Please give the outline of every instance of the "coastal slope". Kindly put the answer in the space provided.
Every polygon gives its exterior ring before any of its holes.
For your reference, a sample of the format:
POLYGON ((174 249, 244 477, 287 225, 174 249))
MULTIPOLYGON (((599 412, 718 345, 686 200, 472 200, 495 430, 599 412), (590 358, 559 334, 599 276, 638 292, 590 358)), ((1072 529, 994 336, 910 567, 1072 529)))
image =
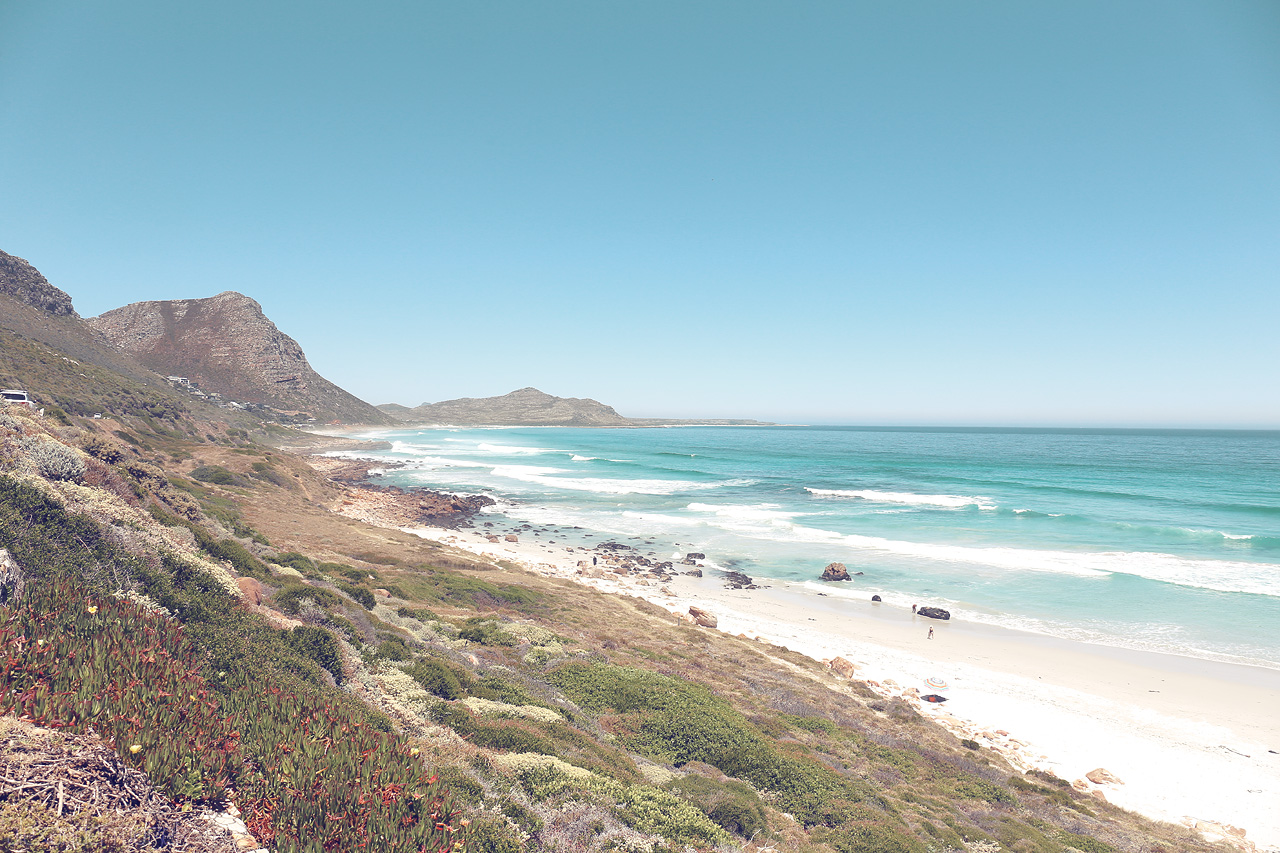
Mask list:
POLYGON ((239 292, 227 291, 210 298, 138 302, 110 311, 86 321, 117 347, 158 372, 183 375, 207 391, 235 401, 266 406, 282 411, 308 415, 320 421, 380 425, 395 423, 391 417, 325 379, 311 367, 300 345, 263 314, 260 304, 239 292))

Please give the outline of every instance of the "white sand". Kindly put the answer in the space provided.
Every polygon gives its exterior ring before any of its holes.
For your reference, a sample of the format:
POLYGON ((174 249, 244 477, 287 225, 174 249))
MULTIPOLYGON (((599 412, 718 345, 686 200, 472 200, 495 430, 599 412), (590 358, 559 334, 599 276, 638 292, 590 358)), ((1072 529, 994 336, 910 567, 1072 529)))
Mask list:
POLYGON ((1224 836, 1243 847, 1251 847, 1227 828, 1243 829, 1258 850, 1280 850, 1280 671, 1110 648, 979 625, 931 620, 894 605, 873 603, 837 583, 820 585, 825 598, 784 583, 757 590, 727 590, 717 577, 678 577, 666 585, 625 576, 583 577, 576 564, 594 553, 536 541, 490 543, 480 532, 420 528, 408 532, 481 555, 507 560, 539 574, 572 579, 604 591, 636 595, 681 615, 693 604, 717 616, 720 631, 760 638, 824 661, 839 656, 858 665, 857 675, 886 696, 903 696, 961 737, 969 737, 1002 754, 1017 767, 1046 769, 1123 807, 1157 819, 1198 827, 1211 840, 1224 836), (1084 780, 1085 773, 1104 767, 1123 783, 1093 784, 1084 780), (933 691, 949 697, 945 706, 917 701, 916 695, 933 691), (944 678, 950 688, 935 691, 923 683, 930 675, 944 678))

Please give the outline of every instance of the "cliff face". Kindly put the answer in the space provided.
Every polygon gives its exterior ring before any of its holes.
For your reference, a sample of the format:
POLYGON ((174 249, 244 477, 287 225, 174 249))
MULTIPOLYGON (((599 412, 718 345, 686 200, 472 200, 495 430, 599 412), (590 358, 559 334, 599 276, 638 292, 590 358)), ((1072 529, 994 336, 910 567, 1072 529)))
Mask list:
POLYGON ((28 305, 55 316, 78 317, 69 295, 48 282, 43 275, 25 260, 0 251, 0 292, 28 305))
POLYGON ((324 422, 336 420, 346 423, 389 424, 395 420, 323 378, 311 368, 300 345, 264 315, 258 302, 229 290, 211 298, 134 303, 86 320, 114 345, 163 375, 182 375, 197 383, 205 392, 216 392, 229 400, 266 405, 283 411, 307 413, 324 422))
POLYGON ((631 421, 617 413, 613 408, 591 399, 554 397, 529 386, 499 397, 481 398, 465 398, 408 408, 393 403, 378 407, 403 422, 415 424, 524 425, 559 426, 632 426, 631 421))

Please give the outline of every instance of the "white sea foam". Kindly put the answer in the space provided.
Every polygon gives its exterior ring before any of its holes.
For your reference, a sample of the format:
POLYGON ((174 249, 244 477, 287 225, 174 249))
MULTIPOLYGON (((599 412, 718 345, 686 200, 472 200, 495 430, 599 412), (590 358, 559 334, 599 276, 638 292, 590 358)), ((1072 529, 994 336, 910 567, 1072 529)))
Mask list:
POLYGON ((620 495, 629 494, 668 495, 681 492, 707 490, 721 487, 724 483, 701 483, 689 481, 646 479, 627 480, 617 479, 556 477, 550 475, 564 472, 560 469, 525 466, 498 466, 493 469, 492 475, 539 485, 550 488, 620 495))
POLYGON ((853 498, 882 503, 894 503, 951 508, 960 508, 972 505, 985 510, 997 509, 997 505, 988 498, 972 496, 942 495, 925 495, 901 492, 892 492, 873 490, 850 490, 822 489, 806 487, 806 491, 817 497, 853 498))
POLYGON ((478 461, 432 456, 423 456, 406 463, 405 468, 412 470, 435 470, 449 468, 489 468, 492 464, 478 461))
POLYGON ((576 454, 572 454, 571 461, 578 462, 594 461, 598 457, 584 456, 576 454))
POLYGON ((772 541, 825 544, 865 552, 876 552, 918 558, 935 562, 983 566, 1004 571, 1035 571, 1101 578, 1114 574, 1127 574, 1184 586, 1280 597, 1280 565, 1193 558, 1150 552, 1080 552, 1001 547, 981 547, 911 542, 854 534, 846 534, 795 524, 781 510, 767 514, 758 507, 721 507, 692 503, 688 509, 711 513, 708 524, 739 535, 772 541))
POLYGON ((536 455, 551 452, 556 452, 544 448, 536 447, 513 446, 505 445, 497 445, 489 443, 478 443, 477 450, 484 452, 499 455, 536 455))
POLYGON ((807 514, 802 512, 784 511, 776 504, 736 505, 716 505, 700 503, 690 503, 686 508, 692 512, 710 513, 721 518, 773 524, 788 524, 790 519, 807 514))

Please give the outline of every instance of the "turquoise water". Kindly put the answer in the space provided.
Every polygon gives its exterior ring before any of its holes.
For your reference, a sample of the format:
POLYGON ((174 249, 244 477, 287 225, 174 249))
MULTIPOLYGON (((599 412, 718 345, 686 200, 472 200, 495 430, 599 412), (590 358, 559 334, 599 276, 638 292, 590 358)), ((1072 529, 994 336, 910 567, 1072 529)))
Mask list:
POLYGON ((628 542, 664 560, 691 551, 705 552, 710 565, 742 571, 760 581, 811 581, 808 590, 865 598, 878 593, 891 605, 930 604, 951 610, 954 617, 1111 645, 1280 667, 1280 432, 694 427, 634 430, 558 429, 442 429, 383 431, 369 435, 393 442, 393 450, 377 456, 408 464, 387 474, 390 483, 492 495, 500 504, 485 518, 499 530, 528 522, 559 545, 591 544, 607 538, 628 542), (816 577, 833 560, 865 574, 846 584, 821 584, 816 577))

